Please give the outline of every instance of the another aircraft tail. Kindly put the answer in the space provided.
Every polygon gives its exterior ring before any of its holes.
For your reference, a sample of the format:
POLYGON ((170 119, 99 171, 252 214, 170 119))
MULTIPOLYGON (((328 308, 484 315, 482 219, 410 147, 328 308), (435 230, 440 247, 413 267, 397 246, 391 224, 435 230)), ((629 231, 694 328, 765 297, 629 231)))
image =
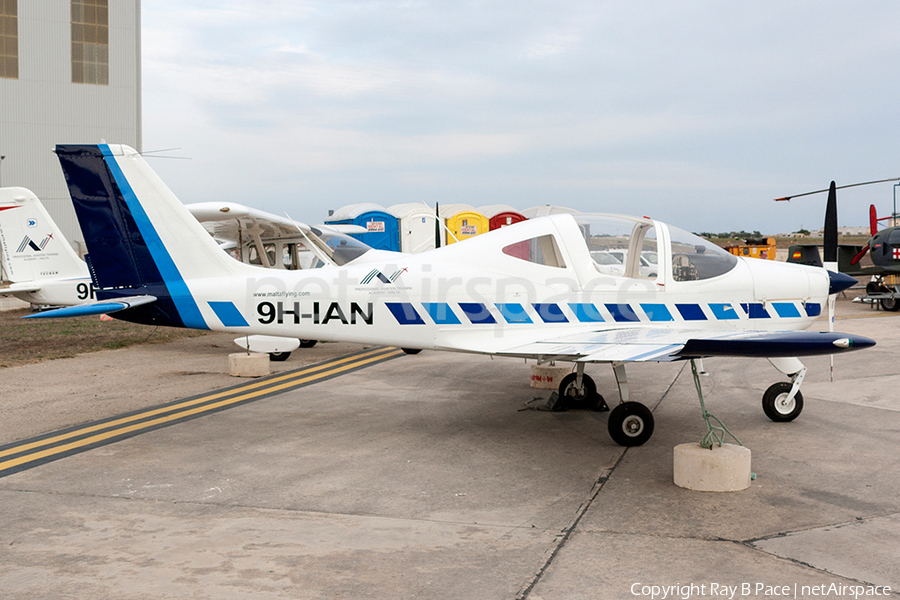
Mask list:
POLYGON ((56 149, 88 249, 86 260, 97 287, 97 296, 100 300, 147 295, 155 297, 156 302, 129 310, 128 319, 143 323, 201 328, 208 327, 186 282, 237 274, 245 267, 222 252, 206 231, 148 165, 140 154, 129 146, 100 144, 96 145, 58 145, 56 149))
POLYGON ((35 282, 52 279, 78 278, 86 276, 85 264, 77 255, 35 194, 26 188, 18 187, 0 188, 0 245, 2 249, 3 269, 11 283, 35 282))

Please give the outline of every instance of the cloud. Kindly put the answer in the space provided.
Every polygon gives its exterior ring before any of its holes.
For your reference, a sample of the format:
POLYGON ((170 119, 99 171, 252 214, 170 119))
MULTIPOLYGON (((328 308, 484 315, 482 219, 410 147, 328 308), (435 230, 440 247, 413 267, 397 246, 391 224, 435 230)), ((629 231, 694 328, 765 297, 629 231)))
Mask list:
MULTIPOLYGON (((900 42, 893 30, 900 8, 886 1, 851 6, 833 1, 808 6, 766 2, 749 5, 696 0, 670 5, 621 2, 374 2, 204 1, 144 3, 144 134, 146 148, 182 146, 195 160, 161 162, 164 179, 194 195, 226 194, 278 213, 277 203, 314 190, 319 196, 300 208, 311 212, 346 199, 361 201, 375 196, 415 202, 424 193, 455 196, 457 200, 504 198, 511 204, 562 195, 567 202, 593 205, 601 194, 609 211, 638 213, 645 204, 693 229, 761 229, 796 213, 760 205, 758 201, 831 181, 873 179, 893 175, 899 83, 889 75, 900 68, 900 42), (266 197, 253 197, 262 186, 266 197)), ((819 211, 810 209, 809 225, 819 211)))

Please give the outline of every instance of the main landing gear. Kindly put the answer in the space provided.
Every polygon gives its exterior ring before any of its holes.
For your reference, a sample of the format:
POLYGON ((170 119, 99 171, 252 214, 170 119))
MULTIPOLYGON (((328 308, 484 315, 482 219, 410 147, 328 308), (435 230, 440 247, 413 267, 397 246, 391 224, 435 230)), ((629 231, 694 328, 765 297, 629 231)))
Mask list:
POLYGON ((620 399, 620 403, 612 409, 608 421, 608 431, 611 437, 617 444, 628 447, 640 446, 649 440, 654 430, 654 417, 649 408, 638 402, 630 401, 627 377, 624 363, 612 363, 613 370, 616 378, 620 399))
MULTIPOLYGON (((611 437, 618 444, 624 446, 640 446, 649 440, 654 430, 654 420, 652 412, 644 404, 629 401, 628 383, 624 363, 612 363, 617 382, 621 402, 611 410, 608 420, 608 430, 611 437)), ((603 397, 596 392, 596 385, 592 378, 584 373, 584 363, 576 363, 576 371, 564 377, 559 386, 559 395, 569 407, 584 408, 602 411, 609 410, 603 397)))
POLYGON ((610 410, 603 397, 597 393, 596 385, 592 378, 584 373, 584 363, 576 363, 576 372, 566 375, 561 382, 558 389, 558 395, 566 408, 585 409, 602 412, 610 410))
MULTIPOLYGON (((647 406, 638 402, 630 401, 627 375, 624 363, 612 363, 620 399, 619 404, 612 408, 608 420, 608 430, 612 440, 623 447, 639 446, 647 442, 653 434, 655 422, 653 414, 647 406)), ((773 358, 769 361, 781 372, 791 377, 791 382, 777 382, 767 389, 762 399, 763 410, 767 417, 776 422, 787 422, 796 419, 803 409, 803 397, 799 389, 806 373, 806 367, 796 358, 773 358)), ((584 373, 584 363, 576 363, 576 371, 564 377, 559 387, 559 395, 571 407, 594 408, 588 404, 593 401, 605 404, 602 397, 596 391, 596 385, 592 378, 584 373)), ((703 416, 707 426, 707 435, 700 444, 710 448, 713 443, 723 444, 725 434, 734 437, 719 419, 707 412, 704 404, 697 365, 700 361, 691 360, 692 372, 703 416)))

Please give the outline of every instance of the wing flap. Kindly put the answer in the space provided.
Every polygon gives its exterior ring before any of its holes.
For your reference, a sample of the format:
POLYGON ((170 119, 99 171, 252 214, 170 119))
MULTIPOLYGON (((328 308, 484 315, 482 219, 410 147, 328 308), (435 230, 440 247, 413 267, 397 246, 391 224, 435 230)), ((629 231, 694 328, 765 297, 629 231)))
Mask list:
POLYGON ((655 361, 659 362, 717 356, 753 357, 776 358, 830 354, 872 346, 876 342, 866 337, 840 333, 797 331, 724 331, 670 328, 622 328, 579 332, 526 343, 496 351, 500 355, 535 357, 582 362, 638 362, 655 361))

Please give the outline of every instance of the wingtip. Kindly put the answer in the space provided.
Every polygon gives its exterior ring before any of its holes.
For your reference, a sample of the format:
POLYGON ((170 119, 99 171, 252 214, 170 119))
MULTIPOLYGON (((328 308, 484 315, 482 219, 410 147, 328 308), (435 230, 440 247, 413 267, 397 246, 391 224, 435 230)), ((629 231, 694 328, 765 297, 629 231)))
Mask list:
POLYGON ((844 350, 856 350, 871 347, 876 345, 875 340, 862 336, 849 336, 833 340, 832 344, 837 347, 844 350))

